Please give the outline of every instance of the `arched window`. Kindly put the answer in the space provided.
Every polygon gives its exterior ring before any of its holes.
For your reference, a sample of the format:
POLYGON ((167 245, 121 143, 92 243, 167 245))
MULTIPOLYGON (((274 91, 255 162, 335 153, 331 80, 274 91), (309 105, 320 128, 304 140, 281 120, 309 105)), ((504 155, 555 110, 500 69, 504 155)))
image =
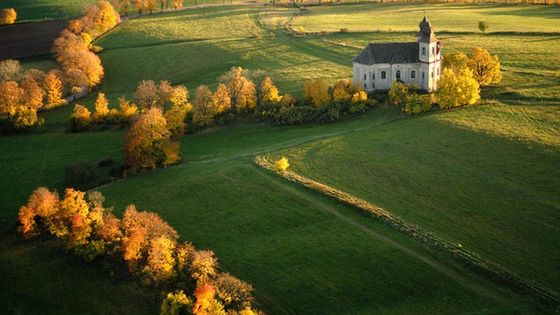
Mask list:
POLYGON ((424 47, 422 47, 422 55, 425 56, 426 54, 426 48, 424 47))
POLYGON ((386 72, 385 71, 381 71, 381 79, 386 79, 386 72))
POLYGON ((425 72, 422 72, 422 80, 426 79, 425 78, 425 72))
POLYGON ((401 70, 397 70, 396 73, 396 79, 401 79, 401 70))
POLYGON ((411 78, 414 79, 416 78, 416 74, 415 70, 412 70, 411 73, 411 78))
POLYGON ((435 47, 432 47, 432 55, 435 55, 435 47))
POLYGON ((367 74, 364 74, 364 81, 368 80, 367 79, 367 74))
POLYGON ((375 73, 372 73, 372 80, 375 80, 375 73))

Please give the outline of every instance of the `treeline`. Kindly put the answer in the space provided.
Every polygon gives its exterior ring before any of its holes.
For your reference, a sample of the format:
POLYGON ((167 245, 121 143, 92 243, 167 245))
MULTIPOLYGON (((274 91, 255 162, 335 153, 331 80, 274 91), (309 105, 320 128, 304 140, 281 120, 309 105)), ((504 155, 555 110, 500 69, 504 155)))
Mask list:
POLYGON ((19 209, 19 232, 26 238, 42 235, 51 235, 63 240, 69 250, 89 261, 104 259, 111 264, 126 264, 129 271, 144 283, 162 289, 166 294, 161 305, 161 314, 259 314, 252 307, 253 298, 251 285, 236 278, 220 270, 216 256, 212 250, 198 250, 189 242, 180 242, 178 234, 169 224, 155 213, 137 210, 134 205, 129 205, 124 212, 122 219, 114 215, 111 208, 104 207, 104 196, 98 192, 85 193, 71 188, 66 189, 63 197, 59 198, 58 194, 41 186, 32 193, 27 204, 19 209))
POLYGON ((101 82, 104 72, 100 59, 95 53, 102 49, 92 45, 92 40, 119 24, 120 16, 108 1, 101 1, 94 5, 87 7, 82 17, 70 21, 67 27, 53 43, 53 53, 62 70, 52 70, 47 73, 37 69, 32 69, 23 73, 18 60, 7 60, 0 62, 0 122, 2 126, 2 130, 21 129, 43 124, 43 120, 38 117, 37 112, 41 110, 48 110, 66 104, 65 94, 83 94, 101 82))
MULTIPOLYGON (((136 12, 139 14, 152 13, 159 10, 160 11, 166 10, 172 8, 176 10, 182 8, 184 4, 185 0, 113 0, 113 5, 123 14, 127 16, 132 12, 136 12)), ((197 0, 193 0, 194 4, 197 4, 197 0)))
POLYGON ((418 93, 420 87, 405 84, 395 81, 392 86, 389 92, 389 102, 393 105, 400 107, 403 112, 411 114, 416 114, 431 110, 433 106, 437 106, 442 109, 447 109, 455 107, 467 106, 476 104, 480 99, 480 88, 492 85, 497 84, 502 80, 502 75, 498 56, 493 56, 485 49, 481 47, 474 47, 469 55, 459 51, 446 54, 443 59, 444 60, 442 74, 440 79, 437 83, 437 92, 426 95, 422 95, 418 93))

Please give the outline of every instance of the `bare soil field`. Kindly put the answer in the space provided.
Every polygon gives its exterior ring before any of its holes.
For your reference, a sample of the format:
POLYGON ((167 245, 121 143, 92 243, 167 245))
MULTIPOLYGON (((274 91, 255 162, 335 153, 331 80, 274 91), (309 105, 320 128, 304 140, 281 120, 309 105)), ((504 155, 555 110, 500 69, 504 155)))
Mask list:
POLYGON ((0 60, 7 59, 16 59, 36 56, 50 53, 54 39, 55 39, 67 24, 67 20, 55 20, 50 21, 27 23, 18 23, 4 26, 0 26, 0 60))

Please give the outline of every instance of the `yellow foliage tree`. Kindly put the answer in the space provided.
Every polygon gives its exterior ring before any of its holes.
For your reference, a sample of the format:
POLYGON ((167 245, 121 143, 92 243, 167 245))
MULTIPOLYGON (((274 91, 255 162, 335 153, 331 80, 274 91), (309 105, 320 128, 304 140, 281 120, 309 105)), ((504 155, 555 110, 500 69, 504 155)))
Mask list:
POLYGON ((57 72, 53 71, 49 71, 44 78, 43 86, 45 93, 45 108, 49 109, 54 108, 61 105, 65 103, 65 101, 62 97, 62 91, 63 85, 61 80, 57 72))
POLYGON ((448 108, 468 105, 472 105, 478 102, 480 98, 479 91, 479 85, 473 76, 472 70, 464 68, 459 70, 456 74, 452 69, 444 68, 440 79, 438 83, 437 97, 440 108, 448 108))
POLYGON ((184 134, 186 126, 185 120, 188 112, 188 108, 184 105, 173 105, 170 109, 165 112, 165 118, 167 122, 167 126, 169 131, 171 132, 173 136, 179 136, 184 134))
POLYGON ((243 75, 243 69, 240 67, 232 67, 230 71, 221 76, 220 81, 228 87, 228 92, 231 98, 231 102, 237 112, 241 112, 254 109, 256 105, 256 87, 254 83, 243 75))
POLYGON ((184 0, 172 0, 172 4, 174 9, 177 10, 183 7, 184 0))
POLYGON ((0 25, 3 24, 12 24, 16 22, 17 16, 16 10, 12 8, 6 8, 1 10, 0 13, 0 25))
POLYGON ((409 89, 407 85, 403 83, 396 81, 394 81, 388 94, 389 94, 389 103, 398 107, 402 106, 406 103, 409 96, 409 89))
POLYGON ((179 85, 174 87, 170 95, 169 100, 172 106, 186 106, 189 101, 189 92, 187 88, 183 85, 179 85))
POLYGON ((58 212, 59 202, 58 195, 44 187, 38 187, 31 195, 26 205, 21 207, 19 215, 20 227, 20 232, 26 235, 33 235, 38 232, 36 229, 36 223, 35 218, 38 216, 48 225, 54 214, 58 212))
POLYGON ((6 59, 8 60, 4 60, 0 61, 0 82, 7 81, 19 81, 21 76, 21 65, 19 61, 11 59, 6 59))
POLYGON ((305 99, 315 106, 320 107, 328 104, 331 100, 328 90, 327 86, 323 79, 314 79, 316 80, 309 81, 304 84, 304 93, 305 99))
POLYGON ((91 113, 85 106, 78 104, 76 104, 71 115, 71 119, 72 129, 77 130, 81 130, 86 128, 89 127, 91 120, 91 113))
POLYGON ((278 88, 275 86, 272 80, 269 76, 266 76, 262 81, 260 85, 261 97, 261 102, 271 104, 276 104, 280 102, 281 98, 278 88))
POLYGON ((362 90, 363 91, 358 91, 353 94, 352 96, 351 103, 354 104, 358 104, 365 103, 367 100, 367 94, 366 92, 362 90))
POLYGON ((219 85, 213 97, 215 102, 216 108, 217 113, 223 113, 229 111, 231 108, 231 98, 229 94, 228 89, 225 84, 219 84, 219 85))
POLYGON ((145 280, 149 283, 159 283, 171 279, 175 274, 175 269, 174 269, 176 262, 173 256, 176 245, 176 241, 166 237, 161 236, 151 240, 149 245, 147 261, 143 269, 145 280))
POLYGON ((459 51, 457 52, 452 52, 444 55, 443 62, 443 68, 450 68, 454 71, 457 71, 463 68, 465 68, 469 67, 469 57, 463 52, 459 51))
POLYGON ((287 158, 286 157, 282 157, 275 162, 275 170, 278 172, 285 172, 290 165, 287 158))
POLYGON ((136 105, 128 101, 123 97, 118 98, 119 104, 120 112, 122 120, 127 122, 129 121, 138 114, 138 109, 136 105))
POLYGON ((202 85, 197 88, 194 102, 193 107, 192 122, 196 125, 202 127, 212 125, 215 117, 218 113, 216 103, 213 95, 210 89, 206 85, 202 85))
POLYGON ((474 78, 476 79, 480 86, 487 86, 499 83, 502 79, 502 74, 500 68, 500 62, 498 56, 492 56, 486 49, 479 47, 474 47, 471 55, 469 61, 469 67, 473 72, 474 78))
POLYGON ((105 93, 99 91, 97 99, 95 103, 95 111, 93 115, 93 120, 99 122, 101 122, 105 120, 109 117, 110 112, 109 107, 108 108, 109 103, 105 95, 105 93))

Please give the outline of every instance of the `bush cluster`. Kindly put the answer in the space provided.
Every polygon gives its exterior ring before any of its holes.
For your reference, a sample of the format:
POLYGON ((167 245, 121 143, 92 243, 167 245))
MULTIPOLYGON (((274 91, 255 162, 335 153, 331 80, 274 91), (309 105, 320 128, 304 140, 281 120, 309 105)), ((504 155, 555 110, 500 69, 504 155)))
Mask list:
POLYGON ((214 253, 209 250, 198 250, 189 242, 180 242, 178 234, 170 225, 155 213, 137 210, 134 205, 129 205, 124 212, 122 219, 112 214, 111 209, 104 206, 104 196, 98 192, 87 193, 67 187, 62 198, 56 193, 41 186, 32 193, 27 204, 19 209, 19 232, 26 238, 42 234, 52 235, 64 241, 69 250, 89 261, 104 258, 115 263, 124 261, 130 272, 148 285, 159 287, 168 292, 161 306, 161 314, 177 314, 182 312, 196 314, 257 314, 250 308, 253 300, 251 285, 221 271, 214 253))
POLYGON ((431 110, 435 102, 435 98, 433 94, 423 95, 419 93, 420 87, 413 85, 409 85, 396 81, 393 83, 389 92, 389 103, 400 108, 402 112, 409 114, 417 114, 431 110))

